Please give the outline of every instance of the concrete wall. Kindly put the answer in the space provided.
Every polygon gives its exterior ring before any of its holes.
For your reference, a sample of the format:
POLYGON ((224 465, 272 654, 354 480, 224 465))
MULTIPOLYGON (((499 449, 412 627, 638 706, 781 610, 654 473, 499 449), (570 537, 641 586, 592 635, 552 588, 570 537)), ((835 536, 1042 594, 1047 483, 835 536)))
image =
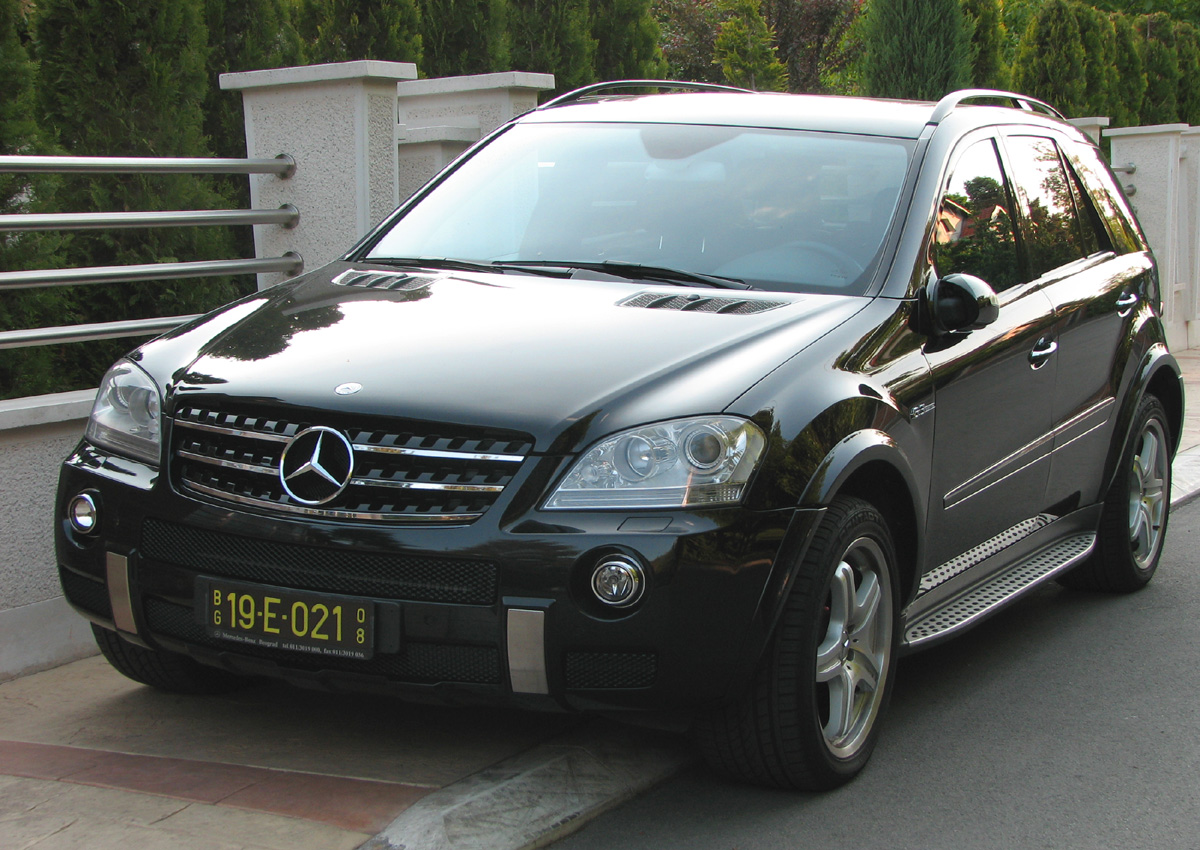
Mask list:
POLYGON ((0 681, 96 653, 88 624, 68 608, 59 588, 53 545, 54 499, 59 464, 79 440, 95 391, 84 391, 0 402, 0 610, 0 681))

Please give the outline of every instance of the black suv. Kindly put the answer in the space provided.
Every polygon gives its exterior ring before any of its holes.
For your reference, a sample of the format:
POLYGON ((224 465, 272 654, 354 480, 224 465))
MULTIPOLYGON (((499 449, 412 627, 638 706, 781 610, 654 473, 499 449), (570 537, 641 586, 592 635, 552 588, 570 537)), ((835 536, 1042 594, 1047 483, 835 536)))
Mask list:
POLYGON ((339 261, 225 307, 140 347, 107 372, 83 440, 63 466, 57 503, 57 556, 66 598, 93 623, 100 648, 117 669, 140 682, 183 693, 226 689, 251 676, 445 702, 487 702, 554 710, 662 710, 690 717, 701 747, 714 766, 746 780, 792 788, 831 788, 857 773, 873 749, 900 653, 948 638, 1049 579, 1074 587, 1132 592, 1152 578, 1163 543, 1183 402, 1179 370, 1165 343, 1156 263, 1098 148, 1044 104, 1016 94, 960 91, 935 104, 754 93, 686 85, 650 95, 628 83, 586 88, 523 115, 473 147, 339 261))

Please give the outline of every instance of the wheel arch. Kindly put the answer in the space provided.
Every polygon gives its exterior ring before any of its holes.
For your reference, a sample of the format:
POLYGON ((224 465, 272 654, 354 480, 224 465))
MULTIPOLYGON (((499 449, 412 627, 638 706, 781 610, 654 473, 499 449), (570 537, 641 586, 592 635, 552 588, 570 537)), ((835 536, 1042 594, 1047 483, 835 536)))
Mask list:
POLYGON ((838 495, 856 496, 873 505, 885 518, 895 547, 902 602, 906 603, 915 590, 924 548, 924 526, 917 519, 925 515, 924 504, 907 456, 891 435, 881 431, 869 429, 856 432, 838 443, 827 455, 810 481, 801 501, 802 506, 826 506, 838 495))
POLYGON ((1136 414, 1142 399, 1148 393, 1155 395, 1163 405, 1169 420, 1173 456, 1181 444, 1184 406, 1184 393, 1180 367, 1163 343, 1155 343, 1147 352, 1137 376, 1119 411, 1114 431, 1114 437, 1106 462, 1102 493, 1107 493, 1117 475, 1119 462, 1129 442, 1134 436, 1131 432, 1136 414))

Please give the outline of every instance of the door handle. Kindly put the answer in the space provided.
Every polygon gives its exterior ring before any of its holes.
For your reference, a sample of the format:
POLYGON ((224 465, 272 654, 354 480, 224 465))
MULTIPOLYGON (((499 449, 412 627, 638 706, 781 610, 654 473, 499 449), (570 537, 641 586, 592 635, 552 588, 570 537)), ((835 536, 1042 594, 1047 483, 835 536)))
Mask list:
POLYGON ((1139 299, 1138 294, 1131 292, 1126 292, 1120 296, 1116 302, 1118 316, 1123 318, 1128 316, 1139 299))
POLYGON ((1028 356, 1031 368, 1035 370, 1039 369, 1044 366, 1049 359, 1057 350, 1057 342, 1043 336, 1035 345, 1028 356))

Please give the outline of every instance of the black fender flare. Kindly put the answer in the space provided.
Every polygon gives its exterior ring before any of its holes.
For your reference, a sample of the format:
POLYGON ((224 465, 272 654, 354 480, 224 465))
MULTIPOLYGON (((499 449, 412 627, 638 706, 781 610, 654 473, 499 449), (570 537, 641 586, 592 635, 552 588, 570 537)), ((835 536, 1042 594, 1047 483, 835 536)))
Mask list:
POLYGON ((1134 417, 1146 392, 1154 392, 1163 404, 1171 420, 1172 442, 1171 450, 1173 458, 1182 440, 1184 392, 1181 369, 1163 342, 1156 342, 1148 348, 1132 385, 1117 413, 1113 431, 1113 438, 1106 461, 1101 495, 1107 494, 1113 484, 1118 473, 1117 467, 1129 443, 1135 437, 1131 432, 1134 417))

